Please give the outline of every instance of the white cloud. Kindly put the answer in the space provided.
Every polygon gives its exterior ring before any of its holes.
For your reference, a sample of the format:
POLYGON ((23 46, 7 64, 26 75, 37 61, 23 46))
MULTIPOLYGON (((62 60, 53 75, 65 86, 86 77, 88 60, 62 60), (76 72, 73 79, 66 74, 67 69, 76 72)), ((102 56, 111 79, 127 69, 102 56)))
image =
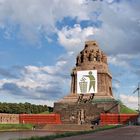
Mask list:
POLYGON ((120 94, 120 100, 127 106, 134 109, 138 109, 138 97, 133 95, 130 95, 120 94))
POLYGON ((17 72, 17 73, 21 73, 20 77, 14 78, 5 78, 0 80, 0 89, 2 92, 0 93, 7 93, 16 96, 26 99, 31 98, 29 99, 44 100, 54 100, 59 99, 59 98, 64 96, 69 91, 70 77, 70 72, 66 72, 65 66, 66 68, 67 66, 67 61, 61 60, 59 60, 56 64, 55 66, 44 66, 40 67, 34 66, 26 66, 19 70, 19 68, 17 72))
POLYGON ((123 58, 119 55, 114 55, 116 56, 113 55, 108 57, 108 61, 111 65, 112 64, 116 66, 120 66, 121 67, 122 66, 126 68, 127 67, 128 68, 129 67, 128 60, 127 60, 123 58))
POLYGON ((67 0, 69 1, 63 0, 52 0, 50 3, 50 0, 26 0, 22 1, 16 0, 2 0, 0 3, 0 25, 5 25, 8 30, 9 26, 14 27, 15 25, 19 26, 20 31, 22 34, 21 38, 22 37, 32 41, 32 42, 38 40, 39 36, 38 33, 43 31, 47 35, 53 32, 55 32, 56 28, 56 22, 63 20, 64 16, 65 17, 77 18, 80 21, 89 19, 88 12, 84 12, 88 10, 87 9, 86 0, 67 0), (7 26, 7 23, 11 23, 9 24, 7 26))
POLYGON ((63 46, 69 51, 74 51, 78 50, 80 51, 82 46, 83 49, 83 45, 86 40, 90 38, 90 36, 96 34, 97 31, 98 33, 98 29, 90 26, 86 28, 81 29, 83 28, 78 24, 75 24, 73 28, 71 27, 63 27, 61 31, 58 31, 58 39, 59 43, 63 46))
POLYGON ((109 61, 108 60, 109 63, 114 65, 117 66, 121 66, 128 67, 129 66, 127 62, 125 60, 117 58, 118 57, 111 56, 107 58, 110 58, 108 59, 109 61))
POLYGON ((110 64, 114 64, 113 65, 122 67, 131 69, 135 67, 132 67, 131 63, 132 59, 134 62, 135 59, 139 59, 140 55, 139 53, 137 54, 123 54, 111 55, 108 57, 108 61, 110 64))
MULTIPOLYGON (((138 4, 139 6, 139 1, 135 2, 128 1, 124 1, 116 2, 112 0, 101 1, 79 0, 52 0, 50 5, 50 0, 26 0, 22 1, 16 0, 2 0, 0 6, 0 25, 8 29, 9 26, 13 26, 18 25, 23 37, 35 43, 39 41, 40 35, 43 32, 48 40, 48 35, 54 33, 58 34, 58 41, 68 49, 68 50, 80 44, 81 46, 81 39, 83 42, 90 36, 95 36, 93 38, 97 40, 100 44, 103 49, 108 53, 137 53, 139 50, 139 44, 140 44, 139 40, 140 33, 139 22, 140 18, 138 4), (62 22, 65 17, 69 17, 71 19, 76 19, 76 24, 79 24, 78 26, 72 28, 70 27, 63 27, 59 32, 56 26, 58 22, 62 22), (96 23, 100 21, 101 25, 98 31, 90 25, 86 24, 84 28, 80 27, 81 21, 85 21, 85 20, 96 23), (10 22, 10 25, 5 24, 10 22)), ((49 41, 51 41, 51 38, 49 38, 49 41)), ((7 35, 10 36, 10 34, 7 35)))
POLYGON ((137 7, 139 4, 138 0, 136 3, 134 2, 131 3, 130 1, 121 1, 117 3, 108 4, 106 3, 102 4, 100 9, 101 13, 98 19, 102 21, 102 25, 99 32, 95 35, 97 40, 100 42, 101 46, 104 46, 104 50, 109 53, 111 54, 124 53, 135 54, 139 52, 139 48, 138 43, 139 45, 140 29, 137 20, 133 20, 134 18, 136 19, 140 19, 139 10, 137 7))
POLYGON ((113 84, 113 87, 116 89, 120 87, 120 83, 118 82, 117 82, 113 84))

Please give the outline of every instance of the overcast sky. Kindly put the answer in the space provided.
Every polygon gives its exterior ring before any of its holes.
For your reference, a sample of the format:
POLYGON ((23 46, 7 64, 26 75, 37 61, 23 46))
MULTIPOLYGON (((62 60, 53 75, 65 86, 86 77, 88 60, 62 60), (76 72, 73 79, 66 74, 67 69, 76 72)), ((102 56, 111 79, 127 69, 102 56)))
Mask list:
POLYGON ((75 59, 78 52, 82 50, 84 46, 84 42, 87 40, 96 40, 100 46, 100 47, 108 56, 108 64, 113 77, 113 92, 115 98, 119 99, 131 108, 137 108, 137 94, 131 94, 137 87, 139 81, 140 83, 140 5, 140 0, 0 0, 0 102, 27 102, 41 104, 53 105, 53 102, 58 100, 64 96, 70 94, 70 74, 71 70, 75 65, 75 59))

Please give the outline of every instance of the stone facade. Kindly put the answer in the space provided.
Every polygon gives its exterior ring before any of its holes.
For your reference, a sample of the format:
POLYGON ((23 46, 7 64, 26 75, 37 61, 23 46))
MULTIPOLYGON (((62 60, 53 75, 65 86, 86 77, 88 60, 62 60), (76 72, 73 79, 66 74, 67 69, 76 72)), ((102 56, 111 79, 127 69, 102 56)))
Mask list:
POLYGON ((63 123, 74 123, 78 124, 85 123, 89 123, 93 120, 99 117, 100 113, 105 112, 118 113, 119 111, 119 106, 117 102, 113 97, 112 88, 112 77, 109 71, 108 67, 107 58, 106 54, 102 51, 100 49, 96 41, 87 41, 86 40, 84 49, 79 53, 76 59, 76 66, 72 69, 71 76, 71 93, 59 101, 55 103, 54 104, 54 111, 55 113, 59 113, 61 115, 61 119, 63 123), (77 71, 81 71, 84 70, 97 70, 97 93, 93 94, 95 96, 91 96, 93 95, 88 93, 81 97, 80 96, 82 95, 77 94, 77 71), (79 98, 81 98, 83 102, 79 102, 79 98))
POLYGON ((0 113, 0 124, 19 124, 19 114, 10 114, 0 113))

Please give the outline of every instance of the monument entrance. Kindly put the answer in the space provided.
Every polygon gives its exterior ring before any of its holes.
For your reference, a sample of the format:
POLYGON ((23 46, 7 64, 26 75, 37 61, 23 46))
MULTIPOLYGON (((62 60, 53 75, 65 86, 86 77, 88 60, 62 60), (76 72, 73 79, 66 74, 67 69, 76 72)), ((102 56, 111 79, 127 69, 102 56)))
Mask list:
POLYGON ((86 40, 84 49, 79 53, 76 59, 76 66, 72 69, 71 76, 71 90, 70 94, 54 104, 54 111, 55 113, 59 113, 61 115, 61 119, 63 123, 85 123, 89 123, 93 120, 99 117, 100 113, 103 112, 111 112, 118 113, 119 109, 119 106, 113 96, 112 89, 112 77, 109 71, 107 61, 107 57, 105 53, 100 49, 96 41, 87 41, 86 40), (111 107, 114 106, 114 108, 111 107))

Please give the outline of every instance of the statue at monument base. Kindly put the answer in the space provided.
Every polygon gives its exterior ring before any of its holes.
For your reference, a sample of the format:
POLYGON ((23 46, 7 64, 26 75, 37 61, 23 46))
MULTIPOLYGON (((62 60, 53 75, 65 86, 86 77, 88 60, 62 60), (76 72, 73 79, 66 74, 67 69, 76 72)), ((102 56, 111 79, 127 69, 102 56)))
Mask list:
POLYGON ((92 120, 98 119, 99 121, 99 117, 100 113, 110 112, 114 113, 118 113, 119 111, 119 106, 118 102, 114 99, 112 91, 112 77, 109 71, 107 62, 107 58, 106 54, 102 51, 100 49, 96 41, 86 41, 85 43, 85 47, 80 53, 77 57, 76 62, 76 66, 72 69, 71 76, 71 93, 59 101, 55 103, 54 104, 54 111, 55 113, 59 113, 61 115, 61 119, 63 123, 72 123, 81 124, 90 123, 94 121, 92 120))

